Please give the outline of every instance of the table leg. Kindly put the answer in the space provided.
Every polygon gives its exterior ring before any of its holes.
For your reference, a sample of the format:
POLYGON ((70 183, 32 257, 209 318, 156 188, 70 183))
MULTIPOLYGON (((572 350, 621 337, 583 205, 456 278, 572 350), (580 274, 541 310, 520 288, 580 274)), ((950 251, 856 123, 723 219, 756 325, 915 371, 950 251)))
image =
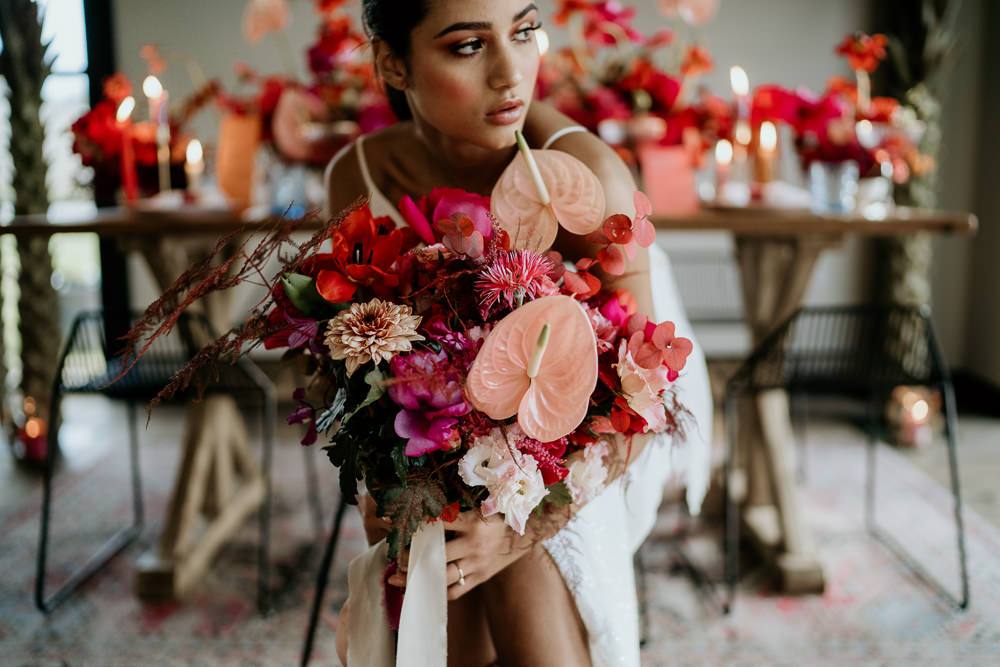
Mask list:
POLYGON ((157 546, 140 557, 137 564, 136 589, 139 596, 155 598, 181 597, 188 593, 204 574, 216 553, 260 506, 264 499, 266 482, 252 456, 242 416, 234 400, 226 396, 210 396, 189 410, 180 469, 176 478, 163 532, 157 546))
MULTIPOLYGON (((795 594, 821 592, 824 586, 823 570, 802 520, 797 493, 794 485, 795 453, 787 396, 783 390, 771 390, 746 400, 739 407, 738 460, 745 469, 746 489, 742 502, 742 519, 748 535, 766 560, 779 574, 783 592, 795 594)), ((800 305, 817 260, 822 251, 838 243, 836 238, 803 236, 792 238, 737 237, 737 254, 740 266, 745 307, 755 346, 761 343, 774 328, 789 318, 800 305)))
MULTIPOLYGON (((141 556, 137 564, 135 585, 137 593, 144 598, 181 597, 189 593, 205 573, 217 552, 264 502, 267 481, 257 465, 251 452, 244 420, 234 398, 215 395, 189 407, 181 461, 175 480, 162 535, 157 546, 141 556)), ((162 290, 189 265, 188 255, 180 244, 154 244, 139 247, 162 290)), ((218 332, 224 326, 228 303, 223 294, 199 304, 218 332)), ((196 348, 207 343, 196 331, 187 331, 188 343, 196 348)))

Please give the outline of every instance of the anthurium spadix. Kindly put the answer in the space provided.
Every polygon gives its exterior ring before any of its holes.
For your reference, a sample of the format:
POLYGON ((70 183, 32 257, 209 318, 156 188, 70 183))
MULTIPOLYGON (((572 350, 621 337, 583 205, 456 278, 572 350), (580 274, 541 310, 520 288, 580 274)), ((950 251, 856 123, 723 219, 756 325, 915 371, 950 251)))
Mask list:
POLYGON ((503 173, 491 194, 491 208, 494 216, 509 235, 513 248, 524 248, 542 252, 552 247, 560 225, 574 234, 585 235, 597 230, 603 222, 606 203, 603 188, 594 173, 578 159, 564 152, 552 150, 530 150, 521 132, 516 132, 519 153, 503 173))
POLYGON ((569 296, 552 295, 527 303, 501 320, 487 337, 472 366, 466 381, 466 395, 475 408, 496 420, 508 419, 516 414, 518 423, 527 435, 542 442, 552 442, 573 432, 585 418, 598 377, 598 361, 596 336, 585 312, 576 300, 569 296))

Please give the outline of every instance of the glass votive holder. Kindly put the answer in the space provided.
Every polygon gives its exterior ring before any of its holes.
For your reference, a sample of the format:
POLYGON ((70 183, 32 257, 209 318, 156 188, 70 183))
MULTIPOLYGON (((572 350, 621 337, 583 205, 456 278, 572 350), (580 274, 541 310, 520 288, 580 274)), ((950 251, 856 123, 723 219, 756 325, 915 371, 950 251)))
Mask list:
POLYGON ((856 204, 859 179, 859 170, 856 162, 849 160, 838 162, 829 162, 813 161, 809 167, 809 186, 812 211, 818 214, 844 214, 854 211, 856 204))

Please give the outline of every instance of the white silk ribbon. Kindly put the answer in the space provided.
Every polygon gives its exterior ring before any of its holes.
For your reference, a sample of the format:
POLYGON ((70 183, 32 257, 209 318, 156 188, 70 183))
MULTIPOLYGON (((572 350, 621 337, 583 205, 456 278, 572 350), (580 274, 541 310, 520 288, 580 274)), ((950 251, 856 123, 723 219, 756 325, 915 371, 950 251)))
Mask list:
POLYGON ((414 536, 411 544, 407 576, 407 586, 404 597, 394 663, 392 633, 389 627, 383 600, 382 578, 386 562, 387 545, 383 540, 353 560, 349 567, 348 667, 447 667, 447 590, 444 529, 443 522, 423 524, 414 536))

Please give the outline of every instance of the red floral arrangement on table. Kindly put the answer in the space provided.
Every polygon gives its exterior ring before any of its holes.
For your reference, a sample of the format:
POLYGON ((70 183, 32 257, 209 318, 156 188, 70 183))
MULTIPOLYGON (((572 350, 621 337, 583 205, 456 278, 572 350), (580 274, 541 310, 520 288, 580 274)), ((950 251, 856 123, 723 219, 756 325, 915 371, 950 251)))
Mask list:
MULTIPOLYGON (((691 101, 698 78, 713 68, 711 55, 697 43, 681 44, 673 31, 665 28, 647 37, 633 26, 636 10, 613 0, 560 0, 553 23, 571 28, 572 46, 563 49, 544 61, 539 80, 539 96, 549 100, 570 117, 616 146, 627 161, 635 162, 629 145, 643 141, 653 141, 661 145, 688 145, 697 156, 718 137, 728 135, 732 121, 730 105, 720 98, 698 90, 696 102, 691 101), (671 59, 679 63, 676 72, 670 73, 657 62, 662 59, 671 59), (660 58, 667 46, 673 51, 670 58, 660 58)), ((677 15, 676 3, 664 3, 662 9, 669 15, 677 15)), ((680 16, 707 19, 711 14, 682 12, 680 16)))
POLYGON ((912 174, 921 174, 933 168, 933 162, 916 148, 924 129, 914 111, 893 98, 871 96, 870 76, 887 56, 885 36, 858 33, 846 37, 836 48, 836 53, 845 57, 855 74, 855 83, 839 76, 832 77, 821 96, 804 89, 792 90, 776 85, 766 85, 755 89, 751 122, 758 125, 765 120, 790 125, 796 138, 796 145, 804 167, 815 161, 828 162, 856 161, 863 176, 881 173, 883 165, 890 165, 895 183, 905 183, 912 174))
MULTIPOLYGON (((245 64, 237 64, 236 72, 239 85, 256 89, 250 94, 220 93, 218 100, 223 109, 236 113, 257 113, 261 115, 263 141, 287 161, 323 164, 341 147, 357 137, 393 124, 396 120, 380 87, 372 64, 363 48, 367 40, 344 8, 344 0, 315 0, 314 6, 319 18, 316 41, 306 48, 306 59, 310 78, 300 82, 293 76, 261 75, 245 64), (297 120, 302 114, 309 117, 308 137, 302 136, 301 128, 291 126, 288 120, 297 120), (293 112, 282 116, 278 105, 289 105, 293 112)), ((287 22, 287 8, 283 1, 268 3, 249 3, 244 20, 244 30, 248 41, 255 42, 268 32, 282 32, 287 22)))
MULTIPOLYGON (((110 176, 116 185, 120 181, 121 157, 126 136, 131 141, 136 163, 139 187, 144 194, 154 193, 158 190, 156 127, 152 121, 132 122, 129 131, 125 132, 123 124, 117 121, 118 108, 126 98, 132 95, 132 85, 124 74, 116 73, 105 81, 103 86, 104 98, 70 125, 73 137, 72 150, 79 155, 84 166, 93 168, 103 177, 110 176)), ((201 95, 194 96, 182 105, 184 113, 169 116, 171 164, 177 166, 183 164, 189 138, 182 132, 186 121, 194 113, 194 108, 204 104, 204 90, 201 95)))
MULTIPOLYGON (((522 141, 522 149, 488 198, 458 190, 435 190, 418 201, 404 199, 399 206, 409 226, 397 229, 391 219, 374 217, 367 205, 356 206, 285 258, 280 274, 270 281, 270 295, 243 325, 207 348, 163 391, 164 396, 186 387, 205 365, 258 344, 309 360, 310 382, 294 392, 298 406, 287 421, 306 425, 304 446, 324 438, 329 459, 339 468, 343 496, 353 499, 363 479, 382 516, 391 517, 390 554, 394 557, 423 523, 477 509, 485 516, 498 513, 519 533, 539 506, 582 504, 602 489, 614 461, 626 461, 632 435, 643 433, 673 434, 681 430, 684 410, 676 401, 673 387, 693 347, 669 322, 657 324, 638 312, 630 293, 605 289, 595 270, 611 275, 623 273, 626 259, 655 240, 645 197, 636 193, 637 217, 615 215, 602 220, 605 202, 599 181, 583 164, 563 152, 528 150, 522 141), (568 268, 549 248, 559 226, 587 236, 598 252, 568 268)), ((170 331, 172 316, 208 291, 259 277, 258 269, 289 240, 298 223, 290 222, 246 258, 244 268, 198 266, 149 310, 131 335, 135 342, 170 331)))

